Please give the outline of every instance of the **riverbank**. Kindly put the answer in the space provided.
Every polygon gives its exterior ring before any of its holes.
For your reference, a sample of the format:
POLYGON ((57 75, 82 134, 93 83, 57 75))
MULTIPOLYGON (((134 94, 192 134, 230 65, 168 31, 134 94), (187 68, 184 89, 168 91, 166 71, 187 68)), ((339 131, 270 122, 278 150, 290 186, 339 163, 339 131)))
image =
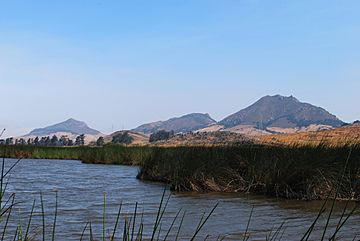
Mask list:
POLYGON ((360 146, 326 147, 327 146, 307 147, 264 146, 258 145, 224 146, 203 147, 199 146, 189 147, 116 146, 110 145, 102 147, 51 147, 17 146, 0 147, 0 151, 7 157, 17 157, 52 159, 69 159, 80 160, 87 163, 137 165, 141 167, 138 178, 145 180, 159 181, 167 183, 176 191, 191 191, 204 192, 208 191, 225 192, 246 192, 278 197, 309 200, 326 198, 329 192, 337 190, 337 198, 347 198, 358 199, 360 192, 360 146))
POLYGON ((72 147, 30 146, 18 146, 12 145, 10 146, 0 146, 0 155, 9 158, 21 158, 44 159, 76 160, 80 160, 84 163, 103 164, 133 165, 139 165, 151 155, 151 148, 144 146, 132 146, 110 145, 106 145, 102 147, 76 146, 72 147))

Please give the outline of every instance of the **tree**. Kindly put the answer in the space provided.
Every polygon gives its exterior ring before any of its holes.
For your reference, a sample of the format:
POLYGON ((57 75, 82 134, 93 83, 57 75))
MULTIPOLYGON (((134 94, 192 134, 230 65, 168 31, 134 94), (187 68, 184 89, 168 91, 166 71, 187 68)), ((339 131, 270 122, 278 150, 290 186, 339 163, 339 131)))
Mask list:
POLYGON ((28 146, 29 145, 32 145, 33 143, 33 139, 29 138, 27 141, 28 146))
POLYGON ((114 135, 112 139, 112 143, 115 144, 131 144, 133 140, 133 137, 130 136, 128 132, 129 131, 124 131, 126 132, 121 132, 114 135))
POLYGON ((68 140, 67 136, 63 135, 64 136, 61 136, 59 141, 59 145, 64 146, 68 146, 69 142, 69 138, 68 140))
POLYGON ((26 145, 26 141, 22 138, 21 137, 18 141, 18 145, 26 145))
POLYGON ((98 146, 103 146, 105 143, 104 138, 101 136, 97 139, 96 144, 98 146))
POLYGON ((35 146, 36 144, 36 146, 39 145, 39 137, 37 136, 34 140, 33 142, 35 146))
POLYGON ((41 137, 41 139, 39 141, 39 145, 41 146, 45 146, 46 144, 46 137, 41 137))
POLYGON ((50 146, 51 144, 51 140, 49 136, 45 137, 45 144, 44 142, 45 146, 50 146))
POLYGON ((78 146, 83 146, 85 143, 85 136, 86 135, 82 134, 78 136, 77 136, 75 141, 75 145, 78 146))
POLYGON ((69 139, 67 145, 69 146, 73 146, 74 144, 73 140, 69 139))
POLYGON ((54 136, 52 137, 50 142, 51 144, 51 146, 57 146, 58 145, 58 141, 59 141, 57 136, 56 135, 52 135, 54 136))
POLYGON ((5 141, 5 144, 8 145, 13 145, 14 144, 14 140, 13 137, 9 137, 11 138, 7 138, 5 141))
POLYGON ((161 130, 159 131, 154 133, 150 135, 150 140, 148 141, 153 142, 158 141, 165 140, 169 139, 174 136, 174 131, 171 131, 161 130))

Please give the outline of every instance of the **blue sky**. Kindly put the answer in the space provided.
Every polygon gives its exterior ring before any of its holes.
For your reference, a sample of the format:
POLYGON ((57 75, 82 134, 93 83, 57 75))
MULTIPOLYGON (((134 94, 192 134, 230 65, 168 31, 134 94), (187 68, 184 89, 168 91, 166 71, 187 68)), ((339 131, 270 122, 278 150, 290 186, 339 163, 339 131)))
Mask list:
POLYGON ((0 104, 1 113, 0 124, 8 129, 7 135, 21 135, 33 128, 55 123, 71 117, 86 121, 89 125, 107 134, 112 129, 133 128, 142 123, 164 119, 192 112, 208 113, 218 120, 249 105, 265 94, 294 95, 299 99, 325 108, 346 122, 360 119, 359 97, 360 79, 360 1, 325 0, 309 1, 213 0, 121 1, 102 0, 94 1, 86 0, 36 1, 0 0, 0 88, 2 100, 0 104))

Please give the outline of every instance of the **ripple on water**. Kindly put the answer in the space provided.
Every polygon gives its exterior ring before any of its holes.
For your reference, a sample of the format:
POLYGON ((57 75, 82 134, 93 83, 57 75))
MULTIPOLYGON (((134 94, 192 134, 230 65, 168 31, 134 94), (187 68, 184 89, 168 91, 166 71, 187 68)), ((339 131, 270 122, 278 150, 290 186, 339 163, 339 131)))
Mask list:
MULTIPOLYGON (((17 193, 17 200, 21 202, 18 209, 23 217, 28 216, 33 200, 37 200, 37 212, 33 222, 35 226, 41 224, 41 218, 39 212, 39 193, 42 192, 45 206, 47 224, 51 227, 55 201, 55 190, 58 190, 59 204, 57 233, 57 240, 79 240, 81 232, 87 222, 91 220, 95 234, 100 235, 102 228, 102 222, 104 193, 106 193, 107 205, 108 232, 110 232, 115 220, 119 205, 123 201, 123 211, 122 220, 133 212, 135 202, 139 203, 138 211, 144 215, 145 229, 151 230, 158 208, 164 185, 157 183, 143 182, 135 178, 138 171, 137 167, 109 165, 101 165, 83 164, 79 161, 65 160, 29 160, 22 160, 12 173, 8 191, 17 193)), ((203 212, 208 212, 219 201, 219 206, 200 234, 203 238, 208 234, 212 235, 209 240, 215 240, 219 234, 228 234, 227 240, 242 240, 243 233, 246 228, 252 207, 254 207, 249 230, 250 237, 254 240, 264 240, 266 235, 273 231, 285 221, 286 229, 282 240, 292 240, 301 236, 314 219, 322 203, 318 202, 288 201, 249 195, 216 193, 207 194, 189 193, 175 193, 171 198, 164 220, 169 224, 180 208, 187 211, 181 234, 185 240, 192 234, 202 216, 203 212)), ((359 214, 350 219, 341 235, 343 240, 352 239, 359 231, 359 214)), ((9 167, 15 160, 7 159, 5 164, 9 167)), ((319 222, 323 225, 327 221, 323 217, 319 222)), ((340 210, 336 210, 336 215, 339 216, 340 210)), ((332 227, 337 222, 331 222, 332 227)))

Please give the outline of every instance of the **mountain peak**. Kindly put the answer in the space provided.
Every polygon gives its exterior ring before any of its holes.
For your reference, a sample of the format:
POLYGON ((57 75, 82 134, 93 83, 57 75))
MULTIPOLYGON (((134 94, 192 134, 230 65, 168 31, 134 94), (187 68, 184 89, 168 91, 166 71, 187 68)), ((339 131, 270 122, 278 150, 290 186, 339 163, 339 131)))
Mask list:
POLYGON ((50 135, 55 133, 62 132, 74 134, 78 135, 81 134, 95 135, 100 134, 100 132, 96 130, 89 127, 88 126, 85 122, 77 120, 73 118, 70 118, 65 121, 49 126, 43 128, 39 128, 35 129, 28 134, 27 136, 41 136, 50 135))
POLYGON ((82 122, 80 121, 79 121, 73 118, 70 118, 65 121, 66 122, 82 122))
POLYGON ((192 113, 178 117, 172 118, 165 121, 159 121, 146 124, 140 126, 134 129, 134 131, 143 133, 148 134, 154 133, 160 130, 174 131, 175 133, 184 132, 188 132, 204 128, 217 123, 211 118, 209 114, 197 113, 192 113))
POLYGON ((309 126, 311 124, 318 124, 329 125, 335 127, 341 126, 343 122, 322 108, 306 103, 301 103, 298 99, 291 95, 289 96, 276 95, 272 96, 268 95, 263 97, 248 107, 227 117, 223 120, 220 123, 226 127, 233 127, 239 125, 250 125, 261 129, 265 129, 268 127, 274 127, 289 128, 309 126))
POLYGON ((267 95, 261 98, 260 100, 265 99, 272 99, 282 101, 294 101, 299 102, 299 100, 295 97, 293 95, 287 96, 285 96, 278 94, 274 95, 267 95))
POLYGON ((73 125, 78 125, 87 126, 87 124, 85 122, 77 120, 73 118, 70 118, 65 121, 58 124, 62 124, 73 125))

